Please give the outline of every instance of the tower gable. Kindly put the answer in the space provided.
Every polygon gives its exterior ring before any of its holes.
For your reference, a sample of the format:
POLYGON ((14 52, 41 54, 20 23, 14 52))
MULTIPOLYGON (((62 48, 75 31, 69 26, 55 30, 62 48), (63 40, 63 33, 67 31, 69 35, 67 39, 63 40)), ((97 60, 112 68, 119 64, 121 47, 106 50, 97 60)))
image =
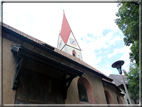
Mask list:
POLYGON ((67 44, 67 45, 71 46, 80 50, 80 48, 72 32, 71 31, 68 39, 67 44))
POLYGON ((73 55, 73 56, 82 60, 83 58, 82 59, 82 54, 80 50, 77 49, 66 44, 65 45, 62 49, 62 51, 63 51, 71 55, 73 55))
POLYGON ((57 48, 61 50, 65 44, 61 36, 59 35, 58 41, 57 48))

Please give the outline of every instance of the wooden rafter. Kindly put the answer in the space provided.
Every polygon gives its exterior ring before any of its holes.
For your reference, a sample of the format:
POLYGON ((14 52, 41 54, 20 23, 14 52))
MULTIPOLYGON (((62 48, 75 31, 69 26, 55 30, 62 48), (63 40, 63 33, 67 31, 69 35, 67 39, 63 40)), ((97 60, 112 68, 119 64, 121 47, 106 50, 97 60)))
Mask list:
POLYGON ((13 89, 16 90, 18 85, 18 78, 20 73, 21 65, 22 67, 23 58, 17 58, 17 62, 15 70, 14 80, 13 85, 13 89))

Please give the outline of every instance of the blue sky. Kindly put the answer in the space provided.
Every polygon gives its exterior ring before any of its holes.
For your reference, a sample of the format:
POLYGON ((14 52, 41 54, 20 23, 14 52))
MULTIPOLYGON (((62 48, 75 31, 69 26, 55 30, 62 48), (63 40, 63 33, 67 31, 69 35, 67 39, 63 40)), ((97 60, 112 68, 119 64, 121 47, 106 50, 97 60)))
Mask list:
POLYGON ((82 50, 83 61, 84 61, 98 70, 107 75, 112 74, 118 74, 117 70, 111 67, 112 63, 118 60, 125 60, 125 64, 121 67, 124 69, 128 72, 129 70, 129 62, 130 64, 129 56, 130 48, 124 45, 123 38, 124 37, 122 33, 114 22, 116 18, 115 14, 118 10, 117 3, 4 3, 3 6, 3 22, 25 33, 30 35, 51 45, 57 48, 57 44, 59 32, 61 30, 61 26, 63 17, 63 10, 65 10, 65 14, 71 28, 82 50))

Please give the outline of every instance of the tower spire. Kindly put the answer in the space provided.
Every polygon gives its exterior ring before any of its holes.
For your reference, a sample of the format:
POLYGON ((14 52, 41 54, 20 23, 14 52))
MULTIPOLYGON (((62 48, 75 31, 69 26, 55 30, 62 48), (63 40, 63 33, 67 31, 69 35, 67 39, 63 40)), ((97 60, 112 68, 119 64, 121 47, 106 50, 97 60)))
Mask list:
POLYGON ((65 15, 65 13, 63 9, 64 14, 63 12, 63 20, 60 34, 65 44, 66 44, 70 34, 71 30, 71 29, 65 15))
POLYGON ((72 31, 65 15, 65 11, 63 9, 63 19, 60 33, 59 34, 58 43, 57 47, 61 50, 66 52, 80 59, 82 59, 81 50, 74 35, 72 31))

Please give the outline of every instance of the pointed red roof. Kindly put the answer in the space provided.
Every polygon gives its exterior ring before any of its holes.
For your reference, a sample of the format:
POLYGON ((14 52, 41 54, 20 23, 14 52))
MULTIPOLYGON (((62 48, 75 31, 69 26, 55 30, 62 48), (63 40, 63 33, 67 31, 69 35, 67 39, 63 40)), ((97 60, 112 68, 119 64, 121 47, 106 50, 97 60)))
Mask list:
MULTIPOLYGON (((69 38, 71 31, 74 37, 74 35, 72 31, 66 18, 65 13, 63 13, 63 20, 61 30, 60 35, 62 38, 64 43, 67 44, 68 38, 69 40, 69 38)), ((76 41, 78 45, 80 50, 81 50, 81 49, 77 41, 76 41)), ((76 40, 75 36, 74 39, 76 40)))
POLYGON ((71 30, 71 29, 67 20, 65 16, 65 13, 63 13, 63 20, 60 34, 65 44, 66 44, 70 34, 71 30))

